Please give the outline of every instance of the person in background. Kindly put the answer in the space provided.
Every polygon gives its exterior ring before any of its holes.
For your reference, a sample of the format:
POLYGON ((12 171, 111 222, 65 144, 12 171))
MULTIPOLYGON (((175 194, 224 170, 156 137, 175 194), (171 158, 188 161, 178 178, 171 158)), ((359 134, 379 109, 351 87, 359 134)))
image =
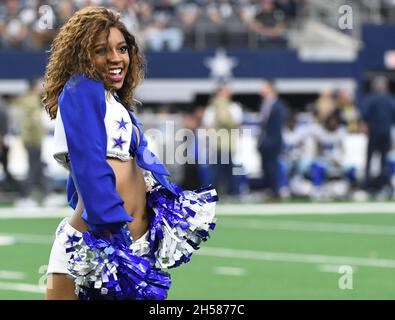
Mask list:
POLYGON ((250 26, 255 33, 257 34, 258 38, 258 43, 263 46, 277 45, 286 46, 287 42, 286 26, 284 20, 285 14, 279 9, 276 10, 274 0, 260 0, 260 8, 250 26))
POLYGON ((276 0, 275 3, 276 8, 280 10, 284 13, 284 18, 287 22, 287 24, 292 23, 296 18, 298 13, 303 7, 303 1, 293 0, 276 0))
POLYGON ((261 91, 262 102, 260 108, 260 124, 261 132, 258 141, 258 150, 261 156, 262 164, 262 170, 264 175, 263 180, 263 186, 269 188, 271 193, 269 197, 272 200, 277 200, 280 198, 279 189, 279 178, 278 174, 279 168, 279 156, 282 150, 283 144, 283 138, 282 134, 285 118, 285 111, 283 102, 279 97, 272 81, 266 81, 263 85, 261 91))
POLYGON ((184 171, 183 180, 181 186, 185 189, 195 190, 200 184, 200 173, 198 161, 199 144, 197 130, 199 128, 201 120, 198 114, 199 110, 199 106, 193 108, 193 110, 182 113, 183 128, 190 130, 194 134, 189 136, 184 136, 185 140, 182 142, 187 144, 186 150, 187 162, 183 166, 184 171))
POLYGON ((27 179, 23 184, 21 188, 21 193, 22 199, 17 201, 17 205, 36 206, 42 199, 45 194, 45 184, 43 172, 43 163, 41 160, 42 141, 44 137, 45 131, 42 115, 42 107, 40 98, 41 92, 41 86, 40 82, 38 79, 30 81, 30 89, 28 93, 22 96, 16 101, 19 108, 20 132, 22 141, 27 152, 28 158, 28 175, 27 179))
POLYGON ((319 96, 316 101, 312 103, 309 107, 309 108, 314 114, 318 122, 322 125, 324 125, 327 118, 330 114, 334 112, 336 107, 335 102, 334 98, 333 100, 332 90, 328 89, 324 89, 320 92, 319 96))
POLYGON ((0 2, 0 46, 7 49, 14 48, 23 50, 32 48, 34 46, 32 42, 31 35, 29 31, 29 27, 21 13, 23 5, 22 5, 21 1, 15 0, 6 0, 0 2))
POLYGON ((287 118, 286 123, 283 129, 283 146, 279 161, 279 189, 281 198, 284 199, 289 198, 290 196, 299 194, 299 190, 295 190, 300 187, 299 181, 301 181, 303 174, 303 169, 305 160, 304 157, 304 144, 308 136, 309 132, 306 127, 298 124, 297 117, 297 113, 290 111, 287 118), (298 184, 297 188, 293 187, 298 184))
POLYGON ((342 123, 337 113, 333 112, 326 119, 324 126, 318 123, 312 128, 311 133, 317 145, 317 153, 313 162, 311 163, 310 172, 313 188, 311 196, 314 200, 322 200, 329 195, 324 193, 324 185, 331 179, 336 179, 341 180, 345 178, 349 185, 349 186, 354 185, 356 181, 355 172, 355 166, 349 163, 344 163, 345 147, 344 141, 345 141, 347 134, 347 129, 342 123))
POLYGON ((368 193, 375 193, 375 191, 382 191, 384 187, 389 181, 389 174, 387 168, 387 156, 391 146, 391 128, 394 122, 395 114, 395 102, 394 97, 389 93, 388 80, 385 76, 379 76, 373 79, 372 84, 373 93, 367 96, 363 104, 362 117, 365 124, 368 137, 368 144, 366 160, 365 175, 365 187, 368 193), (371 172, 371 160, 374 153, 378 152, 380 156, 380 173, 375 187, 374 188, 371 172))
POLYGON ((340 88, 342 89, 337 90, 335 94, 335 111, 343 124, 347 127, 347 131, 350 133, 354 133, 358 132, 359 128, 359 114, 354 104, 352 99, 351 92, 344 88, 340 88))
POLYGON ((2 166, 4 174, 4 179, 3 190, 6 191, 11 190, 15 185, 15 181, 10 173, 8 169, 8 159, 9 147, 6 140, 6 136, 8 133, 9 126, 8 111, 8 107, 4 99, 0 98, 0 162, 2 166))
MULTIPOLYGON (((145 41, 145 46, 149 49, 155 51, 161 51, 166 49, 170 51, 176 51, 180 50, 183 44, 183 33, 178 24, 175 24, 176 17, 174 17, 170 11, 164 11, 147 2, 142 2, 140 8, 140 14, 139 19, 140 31, 142 34, 145 41)), ((168 1, 162 1, 163 4, 168 1)), ((168 6, 171 6, 170 2, 168 6)))
POLYGON ((234 160, 234 153, 237 147, 234 137, 231 133, 232 129, 237 129, 241 125, 243 118, 243 111, 241 106, 232 100, 232 95, 228 85, 222 83, 216 91, 205 111, 202 121, 203 126, 208 130, 207 132, 209 140, 208 146, 209 152, 209 157, 211 177, 211 182, 221 191, 228 195, 234 195, 239 193, 236 178, 233 174, 234 160))

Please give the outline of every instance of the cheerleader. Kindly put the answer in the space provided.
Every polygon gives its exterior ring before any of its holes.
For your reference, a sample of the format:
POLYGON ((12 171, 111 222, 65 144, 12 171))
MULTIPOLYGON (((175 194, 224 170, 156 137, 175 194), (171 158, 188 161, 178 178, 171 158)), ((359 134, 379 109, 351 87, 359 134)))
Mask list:
POLYGON ((62 28, 52 44, 51 56, 46 70, 43 103, 51 119, 55 119, 55 143, 54 158, 70 172, 67 183, 67 199, 74 212, 70 218, 65 218, 56 229, 56 237, 51 250, 48 267, 47 299, 165 299, 171 283, 170 275, 162 269, 178 266, 188 261, 201 242, 208 239, 210 230, 215 226, 215 203, 218 199, 215 190, 210 187, 193 191, 183 190, 166 178, 169 174, 165 167, 149 149, 140 123, 133 114, 135 104, 134 93, 144 74, 144 59, 134 38, 119 19, 119 15, 105 8, 97 7, 88 7, 76 12, 62 28))

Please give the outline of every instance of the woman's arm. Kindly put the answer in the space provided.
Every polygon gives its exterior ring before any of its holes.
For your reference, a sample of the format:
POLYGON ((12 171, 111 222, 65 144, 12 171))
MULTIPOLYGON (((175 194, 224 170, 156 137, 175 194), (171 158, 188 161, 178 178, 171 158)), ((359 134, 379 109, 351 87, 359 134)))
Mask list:
POLYGON ((107 138, 104 120, 106 110, 105 93, 103 83, 92 80, 82 75, 78 75, 71 78, 64 88, 59 98, 59 107, 64 127, 74 182, 81 195, 84 206, 84 211, 82 215, 90 230, 98 232, 109 231, 116 232, 127 221, 131 222, 132 218, 127 213, 123 206, 124 202, 116 191, 115 173, 106 161, 107 145, 107 138))

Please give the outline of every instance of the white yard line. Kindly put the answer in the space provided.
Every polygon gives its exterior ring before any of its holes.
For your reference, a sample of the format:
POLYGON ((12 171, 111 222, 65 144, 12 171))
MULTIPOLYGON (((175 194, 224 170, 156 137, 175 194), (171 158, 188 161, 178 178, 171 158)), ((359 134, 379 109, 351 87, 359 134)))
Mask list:
POLYGON ((15 219, 36 218, 61 218, 66 216, 70 216, 74 211, 70 208, 45 208, 38 207, 34 208, 0 208, 0 219, 15 219))
POLYGON ((351 234, 361 234, 384 235, 395 235, 395 226, 389 226, 354 224, 341 223, 321 222, 282 221, 272 220, 245 220, 237 218, 231 218, 219 222, 217 227, 224 228, 248 229, 267 230, 284 230, 316 232, 344 233, 351 234))
POLYGON ((18 283, 4 282, 0 282, 0 290, 15 291, 23 292, 40 293, 44 293, 45 289, 38 285, 34 285, 26 283, 18 283))
POLYGON ((244 268, 233 267, 219 266, 214 269, 214 272, 217 274, 229 276, 243 276, 247 273, 246 272, 244 268))
POLYGON ((6 235, 1 235, 0 233, 0 246, 7 246, 14 245, 16 243, 16 239, 12 236, 6 235))
POLYGON ((327 214, 355 214, 378 213, 384 213, 395 214, 395 203, 387 202, 375 202, 357 203, 351 202, 349 203, 312 203, 302 204, 298 203, 294 204, 262 204, 258 205, 244 204, 229 204, 217 205, 217 209, 218 215, 298 215, 305 215, 312 214, 316 215, 327 214))
POLYGON ((268 261, 291 262, 305 263, 322 264, 342 265, 359 266, 386 268, 395 268, 395 260, 352 257, 342 256, 333 256, 309 254, 304 254, 280 252, 254 251, 250 250, 235 249, 208 247, 204 247, 196 252, 198 255, 237 259, 246 259, 268 261))
MULTIPOLYGON (((325 264, 321 265, 318 265, 317 268, 318 271, 328 273, 340 273, 341 270, 339 268, 342 266, 338 265, 325 264)), ((356 273, 358 269, 354 266, 352 269, 352 273, 356 273)))
POLYGON ((7 279, 20 280, 25 278, 26 276, 26 274, 22 272, 13 271, 7 270, 0 270, 0 279, 7 279))
MULTIPOLYGON (((218 215, 277 215, 281 214, 285 215, 316 214, 353 214, 382 213, 395 214, 395 202, 373 202, 359 203, 352 202, 348 203, 322 203, 268 204, 216 204, 216 210, 218 215)), ((0 219, 37 218, 60 218, 71 215, 73 211, 70 207, 56 207, 52 208, 44 207, 34 208, 0 208, 0 219)))
POLYGON ((14 240, 7 245, 12 245, 16 243, 20 243, 39 244, 48 244, 52 243, 55 237, 56 236, 44 235, 29 234, 11 233, 0 233, 0 241, 2 237, 3 238, 9 238, 14 240))

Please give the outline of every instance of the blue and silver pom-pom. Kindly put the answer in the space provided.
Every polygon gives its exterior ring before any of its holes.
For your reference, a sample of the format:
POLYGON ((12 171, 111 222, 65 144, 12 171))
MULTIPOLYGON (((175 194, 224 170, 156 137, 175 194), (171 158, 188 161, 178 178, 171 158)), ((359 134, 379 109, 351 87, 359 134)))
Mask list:
POLYGON ((199 249, 200 242, 205 241, 209 238, 209 230, 214 230, 216 221, 215 214, 215 203, 219 200, 215 189, 211 187, 191 191, 183 190, 173 183, 173 185, 179 195, 175 195, 160 185, 154 188, 150 193, 148 199, 148 205, 151 207, 155 214, 150 226, 150 236, 151 258, 156 267, 161 268, 172 268, 189 261, 192 254, 199 249))
POLYGON ((66 245, 66 252, 70 254, 69 265, 69 272, 75 278, 76 292, 81 299, 107 299, 162 300, 166 298, 171 283, 169 274, 159 268, 172 268, 189 261, 192 254, 198 249, 201 242, 209 238, 209 231, 215 229, 215 204, 218 199, 215 189, 210 187, 193 191, 185 191, 173 184, 178 195, 173 194, 161 185, 154 187, 148 195, 148 205, 154 212, 149 231, 149 243, 140 248, 132 240, 130 232, 126 223, 120 234, 113 234, 108 238, 88 231, 83 233, 70 236, 66 245))
POLYGON ((70 252, 71 256, 69 260, 69 268, 70 274, 75 278, 76 292, 80 299, 149 300, 162 300, 166 298, 171 283, 170 279, 170 275, 159 269, 152 266, 148 260, 133 253, 131 246, 132 242, 130 236, 126 223, 121 234, 113 235, 109 238, 88 232, 83 232, 82 237, 75 236, 69 237, 68 245, 65 252, 70 252))

